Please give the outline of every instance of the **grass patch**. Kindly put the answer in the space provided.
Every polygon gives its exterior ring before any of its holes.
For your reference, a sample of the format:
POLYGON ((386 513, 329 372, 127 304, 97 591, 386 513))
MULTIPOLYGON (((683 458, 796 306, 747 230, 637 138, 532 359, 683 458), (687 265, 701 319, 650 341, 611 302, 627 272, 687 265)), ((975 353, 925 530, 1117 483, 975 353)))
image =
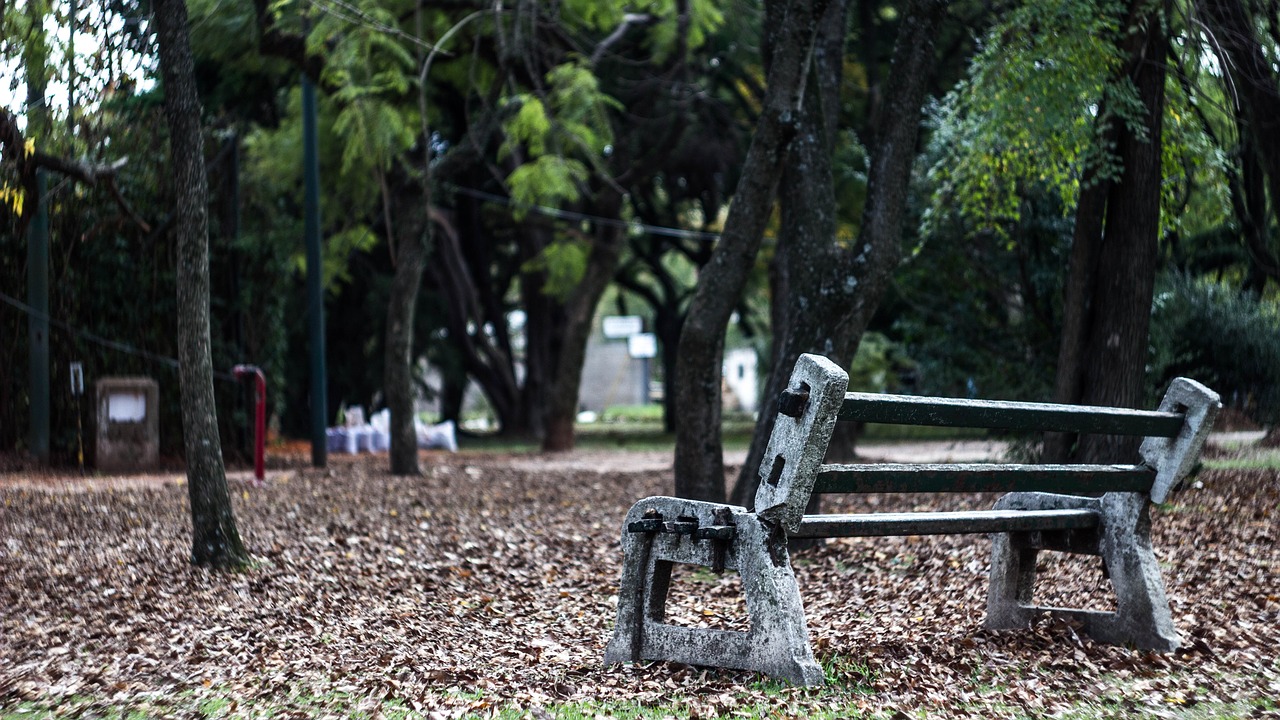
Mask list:
POLYGON ((1203 459, 1203 466, 1208 469, 1223 470, 1273 470, 1280 469, 1280 451, 1274 450, 1263 450, 1255 452, 1247 452, 1237 457, 1203 459))
POLYGON ((871 695, 875 692, 874 687, 880 676, 879 672, 864 659, 841 655, 836 655, 822 665, 828 687, 841 689, 845 691, 863 695, 871 695))
MULTIPOLYGON (((189 691, 171 696, 132 700, 106 700, 83 696, 25 702, 9 707, 0 707, 0 720, 44 720, 91 717, 106 720, 140 720, 160 716, 218 719, 306 717, 384 718, 390 720, 426 717, 434 709, 449 709, 451 718, 462 708, 462 718, 496 718, 515 720, 531 717, 553 717, 559 720, 592 720, 603 717, 621 720, 636 720, 692 716, 715 717, 793 718, 883 720, 889 714, 865 710, 840 700, 849 694, 835 685, 808 691, 798 691, 775 681, 762 681, 762 686, 750 685, 753 692, 711 695, 666 697, 658 701, 570 702, 541 705, 506 701, 489 701, 481 694, 452 695, 413 703, 421 709, 411 708, 399 697, 379 700, 336 692, 319 695, 308 694, 240 702, 230 688, 215 689, 199 696, 189 691), (821 700, 821 707, 814 707, 814 700, 821 700)), ((845 665, 841 664, 836 676, 843 677, 845 665)))

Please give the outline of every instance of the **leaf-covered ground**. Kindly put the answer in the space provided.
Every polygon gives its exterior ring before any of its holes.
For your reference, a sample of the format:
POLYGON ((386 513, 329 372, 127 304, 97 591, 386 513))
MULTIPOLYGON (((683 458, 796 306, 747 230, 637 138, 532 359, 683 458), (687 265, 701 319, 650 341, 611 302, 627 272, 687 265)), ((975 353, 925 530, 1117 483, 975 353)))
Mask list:
MULTIPOLYGON (((1166 656, 1096 645, 1067 625, 1047 620, 1027 630, 993 633, 982 630, 989 545, 985 538, 949 537, 833 540, 794 559, 815 648, 833 683, 819 691, 788 688, 747 673, 664 664, 604 667, 600 660, 615 617, 619 523, 631 501, 671 489, 669 462, 653 455, 464 455, 428 455, 423 478, 392 478, 382 458, 333 458, 327 472, 296 466, 275 472, 263 488, 232 482, 240 530, 258 562, 248 571, 221 575, 189 566, 187 491, 179 475, 131 481, 55 479, 10 472, 0 478, 0 718, 38 711, 92 718, 131 709, 141 716, 382 714, 554 716, 571 712, 617 716, 651 706, 661 716, 1087 717, 1279 717, 1280 648, 1280 473, 1268 468, 1211 470, 1154 515, 1154 537, 1184 648, 1166 656)), ((671 613, 678 622, 741 628, 745 621, 736 578, 692 570, 679 576, 671 613)), ((1049 602, 1104 607, 1109 601, 1097 559, 1048 556, 1038 595, 1049 602)), ((867 496, 847 508, 989 507, 992 497, 867 496)))

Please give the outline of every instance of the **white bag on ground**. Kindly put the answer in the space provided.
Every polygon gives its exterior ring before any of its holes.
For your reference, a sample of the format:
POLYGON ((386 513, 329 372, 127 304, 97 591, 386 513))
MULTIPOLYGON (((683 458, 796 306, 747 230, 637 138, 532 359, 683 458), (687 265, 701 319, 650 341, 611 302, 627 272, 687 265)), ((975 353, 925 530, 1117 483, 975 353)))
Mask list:
POLYGON ((415 426, 418 447, 425 449, 442 449, 451 452, 457 452, 458 448, 456 437, 456 427, 453 421, 448 420, 436 425, 427 425, 415 419, 415 426))

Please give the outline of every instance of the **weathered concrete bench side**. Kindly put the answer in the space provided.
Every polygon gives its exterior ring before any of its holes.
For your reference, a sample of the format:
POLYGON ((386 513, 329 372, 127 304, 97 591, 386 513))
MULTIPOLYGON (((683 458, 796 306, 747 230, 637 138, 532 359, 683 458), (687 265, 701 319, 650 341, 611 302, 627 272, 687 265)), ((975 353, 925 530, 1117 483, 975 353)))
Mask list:
POLYGON ((1014 629, 1026 626, 1035 615, 1046 612, 1081 622, 1084 633, 1098 641, 1161 651, 1174 651, 1182 643, 1171 616, 1163 579, 1150 539, 1150 504, 1163 502, 1193 469, 1221 405, 1217 394, 1193 380, 1178 378, 1171 383, 1157 412, 1176 413, 1184 418, 1174 434, 1148 435, 1141 445, 1142 466, 1150 471, 1153 481, 1145 491, 1124 491, 1118 488, 1095 497, 1016 491, 999 499, 996 509, 1041 512, 1046 510, 1091 509, 1099 518, 1099 527, 1090 533, 1068 537, 1039 533, 1012 532, 993 535, 986 624, 987 629, 1014 629), (1110 612, 1038 606, 1033 601, 1037 557, 1041 549, 1101 556, 1116 598, 1116 609, 1110 612))
POLYGON ((605 663, 663 660, 757 671, 801 685, 822 685, 823 673, 812 654, 800 595, 786 550, 786 536, 777 527, 766 524, 744 508, 669 497, 650 497, 637 502, 628 513, 622 533, 624 563, 618 598, 617 622, 605 653, 605 663), (673 566, 678 563, 706 567, 716 571, 737 570, 741 577, 750 625, 746 632, 676 626, 665 622, 667 599, 673 566))
POLYGON ((779 416, 766 453, 773 461, 761 470, 763 492, 756 495, 756 513, 740 507, 663 497, 641 499, 630 509, 622 531, 623 563, 616 626, 605 652, 606 663, 648 660, 664 660, 757 671, 800 685, 821 685, 824 677, 810 647, 801 597, 790 565, 786 534, 777 518, 802 516, 805 506, 786 507, 795 483, 812 483, 825 451, 847 388, 847 373, 823 356, 807 355, 798 358, 789 388, 806 400, 791 416, 779 416), (664 623, 672 566, 677 563, 740 571, 750 625, 747 632, 689 628, 664 623))

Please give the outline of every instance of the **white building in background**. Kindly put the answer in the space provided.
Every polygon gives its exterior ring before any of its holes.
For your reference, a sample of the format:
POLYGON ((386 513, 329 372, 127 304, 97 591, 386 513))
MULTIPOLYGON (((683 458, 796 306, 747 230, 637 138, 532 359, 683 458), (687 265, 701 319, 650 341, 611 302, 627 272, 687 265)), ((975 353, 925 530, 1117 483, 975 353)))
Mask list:
POLYGON ((726 409, 737 409, 752 413, 757 412, 759 391, 757 373, 757 355, 755 349, 747 347, 726 349, 723 370, 723 399, 726 409))
MULTIPOLYGON (((612 406, 639 405, 661 401, 665 383, 657 383, 653 377, 660 363, 656 339, 652 334, 643 332, 643 320, 637 316, 606 316, 588 341, 579 391, 579 410, 600 413, 612 406)), ((725 409, 750 413, 757 412, 759 394, 756 350, 750 347, 726 348, 722 372, 722 401, 725 409)), ((508 317, 513 349, 520 355, 525 348, 524 313, 516 311, 508 317)), ((481 388, 472 379, 464 396, 464 413, 475 414, 487 408, 481 388)), ((439 389, 442 381, 438 370, 420 358, 420 369, 429 387, 439 389)), ((438 416, 441 407, 438 399, 418 398, 414 409, 431 417, 438 416)), ((524 367, 522 362, 516 362, 517 382, 523 382, 524 367)), ((476 419, 474 430, 485 430, 476 419)))

